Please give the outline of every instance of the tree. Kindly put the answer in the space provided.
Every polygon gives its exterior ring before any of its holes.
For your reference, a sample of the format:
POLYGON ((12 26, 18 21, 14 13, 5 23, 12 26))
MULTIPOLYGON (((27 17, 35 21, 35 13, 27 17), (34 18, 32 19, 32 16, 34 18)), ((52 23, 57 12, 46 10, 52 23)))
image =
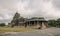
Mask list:
POLYGON ((0 27, 1 25, 2 27, 7 25, 4 24, 6 23, 0 23, 0 27))
POLYGON ((24 22, 25 20, 26 19, 22 17, 18 20, 20 20, 20 22, 24 22))
POLYGON ((55 21, 56 20, 49 20, 48 23, 49 26, 56 26, 55 21))
POLYGON ((58 20, 49 20, 48 23, 49 26, 60 27, 60 18, 56 19, 58 20))
POLYGON ((60 27, 60 19, 59 17, 56 21, 57 27, 60 27))
POLYGON ((14 16, 12 21, 10 22, 13 23, 12 26, 15 26, 13 25, 18 26, 19 22, 20 14, 16 12, 14 16))
POLYGON ((60 18, 58 18, 57 21, 60 21, 60 18))

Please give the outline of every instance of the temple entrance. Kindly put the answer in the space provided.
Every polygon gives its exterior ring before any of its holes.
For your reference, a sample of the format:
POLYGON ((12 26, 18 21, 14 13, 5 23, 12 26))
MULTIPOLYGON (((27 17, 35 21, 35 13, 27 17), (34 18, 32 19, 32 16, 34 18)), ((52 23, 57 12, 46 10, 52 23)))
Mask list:
POLYGON ((47 27, 47 22, 45 21, 27 21, 27 24, 26 22, 27 27, 30 27, 39 28, 43 29, 47 27))

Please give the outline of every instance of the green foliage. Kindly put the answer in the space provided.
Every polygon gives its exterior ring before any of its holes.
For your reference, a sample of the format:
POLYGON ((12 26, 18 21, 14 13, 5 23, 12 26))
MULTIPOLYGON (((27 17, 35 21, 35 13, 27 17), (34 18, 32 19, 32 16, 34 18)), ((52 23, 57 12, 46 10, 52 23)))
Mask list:
POLYGON ((15 13, 15 14, 12 21, 11 20, 11 24, 12 26, 10 27, 19 26, 17 25, 21 22, 24 22, 25 20, 25 18, 21 17, 19 13, 15 13))
POLYGON ((0 23, 0 25, 1 27, 6 26, 5 23, 0 23))
POLYGON ((53 26, 55 26, 55 20, 49 20, 48 23, 48 25, 53 26))
POLYGON ((49 26, 58 27, 60 27, 60 18, 56 19, 58 20, 49 20, 48 23, 49 26))
POLYGON ((20 22, 24 22, 25 20, 26 19, 22 17, 19 19, 20 22))
POLYGON ((10 22, 15 24, 12 24, 12 26, 16 25, 16 27, 19 23, 20 14, 19 13, 15 13, 15 14, 12 21, 10 22))
POLYGON ((16 19, 20 17, 20 14, 16 12, 16 13, 13 18, 14 19, 16 19))

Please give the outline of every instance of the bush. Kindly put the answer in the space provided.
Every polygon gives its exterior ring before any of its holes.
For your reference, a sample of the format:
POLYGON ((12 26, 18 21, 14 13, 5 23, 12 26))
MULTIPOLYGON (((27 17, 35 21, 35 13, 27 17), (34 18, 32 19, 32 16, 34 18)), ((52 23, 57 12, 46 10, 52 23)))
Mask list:
POLYGON ((58 27, 60 27, 60 18, 56 19, 58 20, 49 20, 48 23, 49 26, 58 27))
POLYGON ((2 27, 7 25, 4 24, 6 23, 0 23, 0 27, 1 25, 2 27))

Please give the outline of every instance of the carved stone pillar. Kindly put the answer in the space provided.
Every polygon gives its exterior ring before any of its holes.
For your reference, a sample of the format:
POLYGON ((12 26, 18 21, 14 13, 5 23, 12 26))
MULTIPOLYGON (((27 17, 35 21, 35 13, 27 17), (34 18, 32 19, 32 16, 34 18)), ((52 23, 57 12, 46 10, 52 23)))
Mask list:
POLYGON ((40 28, 40 24, 38 20, 37 23, 37 28, 40 28))

